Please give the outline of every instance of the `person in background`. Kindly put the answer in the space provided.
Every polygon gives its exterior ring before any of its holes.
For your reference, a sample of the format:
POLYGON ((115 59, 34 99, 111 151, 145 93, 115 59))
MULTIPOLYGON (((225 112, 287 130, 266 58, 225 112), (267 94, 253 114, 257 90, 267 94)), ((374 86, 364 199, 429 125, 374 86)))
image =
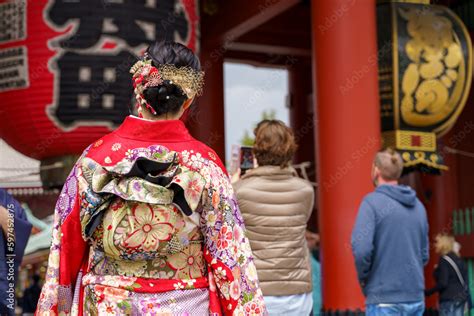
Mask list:
POLYGON ((425 295, 429 296, 437 292, 439 293, 439 311, 441 316, 460 316, 464 315, 465 305, 469 301, 468 278, 468 274, 466 266, 455 250, 456 244, 454 237, 446 234, 438 234, 435 239, 435 252, 440 255, 439 262, 434 271, 434 277, 436 281, 436 285, 432 288, 425 291, 425 295))
POLYGON ((320 238, 319 234, 306 230, 306 237, 307 243, 311 254, 310 256, 312 272, 312 281, 313 291, 312 289, 313 297, 313 309, 312 316, 319 316, 321 311, 322 306, 321 287, 321 265, 319 261, 319 248, 320 238))
POLYGON ((454 244, 453 248, 453 252, 458 256, 460 257, 461 256, 460 252, 461 248, 461 246, 459 242, 455 241, 454 244))
POLYGON ((385 149, 376 154, 372 168, 372 181, 377 189, 363 198, 352 234, 352 249, 359 281, 366 299, 366 312, 367 316, 378 315, 423 315, 424 309, 424 265, 428 262, 429 256, 428 224, 425 208, 416 196, 416 192, 409 187, 397 184, 403 169, 403 162, 401 156, 392 149, 385 149))
POLYGON ((314 190, 310 183, 298 177, 290 164, 297 147, 292 130, 279 120, 264 120, 258 124, 255 130, 255 144, 253 150, 258 167, 248 170, 240 180, 234 183, 234 188, 247 230, 247 234, 255 260, 258 276, 268 311, 270 315, 300 316, 309 315, 313 307, 310 254, 305 237, 306 225, 313 209, 314 197, 314 190))
POLYGON ((32 225, 28 221, 24 210, 18 201, 11 196, 6 190, 0 188, 0 225, 2 232, 0 235, 0 262, 0 315, 15 315, 15 307, 16 303, 15 290, 15 284, 17 279, 18 269, 22 259, 27 242, 31 233, 32 225))
POLYGON ((40 296, 41 290, 39 283, 40 278, 39 275, 35 274, 32 278, 33 284, 24 291, 22 306, 22 315, 26 316, 29 315, 33 315, 36 310, 38 301, 40 296))

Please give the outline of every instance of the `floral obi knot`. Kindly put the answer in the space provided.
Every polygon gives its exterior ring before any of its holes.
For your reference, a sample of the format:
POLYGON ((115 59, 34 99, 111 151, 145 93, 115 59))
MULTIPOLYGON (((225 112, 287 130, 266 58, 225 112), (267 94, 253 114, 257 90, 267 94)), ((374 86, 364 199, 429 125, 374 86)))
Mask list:
MULTIPOLYGON (((165 147, 139 148, 129 151, 125 158, 114 166, 106 167, 89 158, 84 158, 82 162, 82 169, 86 183, 82 191, 81 220, 83 235, 85 239, 90 238, 98 226, 102 223, 104 212, 119 201, 125 202, 130 207, 124 207, 131 216, 138 204, 148 204, 153 209, 159 206, 166 208, 176 209, 187 216, 191 216, 198 206, 206 183, 204 178, 197 172, 179 164, 179 158, 176 152, 168 151, 165 147)), ((130 224, 133 228, 133 220, 130 224)))

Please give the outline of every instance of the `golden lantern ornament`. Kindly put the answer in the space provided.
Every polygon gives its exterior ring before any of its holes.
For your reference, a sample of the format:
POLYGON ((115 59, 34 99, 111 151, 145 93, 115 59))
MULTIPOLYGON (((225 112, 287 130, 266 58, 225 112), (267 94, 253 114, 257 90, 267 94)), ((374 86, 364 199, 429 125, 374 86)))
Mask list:
POLYGON ((460 19, 449 9, 443 6, 407 3, 392 3, 378 4, 377 11, 379 58, 379 85, 380 89, 382 134, 384 146, 396 148, 402 155, 405 167, 405 173, 415 170, 432 173, 439 173, 447 168, 443 163, 442 158, 437 152, 437 138, 443 135, 453 126, 463 109, 470 89, 472 65, 471 61, 472 51, 469 33, 460 19))

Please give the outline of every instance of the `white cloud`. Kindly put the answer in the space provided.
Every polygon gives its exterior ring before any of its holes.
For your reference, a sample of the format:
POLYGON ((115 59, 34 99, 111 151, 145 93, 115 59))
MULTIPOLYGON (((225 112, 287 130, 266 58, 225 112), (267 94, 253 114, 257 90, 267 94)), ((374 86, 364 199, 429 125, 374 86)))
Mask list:
POLYGON ((224 67, 225 89, 225 118, 226 140, 226 161, 229 161, 231 148, 232 144, 239 144, 244 134, 245 129, 252 133, 255 124, 259 122, 264 111, 275 110, 276 114, 276 118, 281 120, 288 124, 289 120, 289 112, 286 106, 286 100, 288 93, 288 75, 286 70, 266 68, 259 68, 247 65, 230 63, 226 63, 224 67))

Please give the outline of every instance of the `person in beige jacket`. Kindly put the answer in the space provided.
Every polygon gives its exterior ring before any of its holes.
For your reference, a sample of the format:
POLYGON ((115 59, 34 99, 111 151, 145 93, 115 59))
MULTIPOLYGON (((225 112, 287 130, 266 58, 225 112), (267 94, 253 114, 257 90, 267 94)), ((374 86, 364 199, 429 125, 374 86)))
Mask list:
POLYGON ((312 288, 310 256, 305 237, 307 222, 313 209, 314 197, 314 191, 312 185, 307 181, 298 177, 294 169, 289 166, 295 152, 296 147, 293 131, 282 122, 277 120, 264 120, 258 124, 255 130, 255 144, 253 150, 258 167, 249 170, 234 185, 236 196, 243 216, 255 261, 258 276, 266 305, 270 315, 310 315, 312 307, 312 288))

